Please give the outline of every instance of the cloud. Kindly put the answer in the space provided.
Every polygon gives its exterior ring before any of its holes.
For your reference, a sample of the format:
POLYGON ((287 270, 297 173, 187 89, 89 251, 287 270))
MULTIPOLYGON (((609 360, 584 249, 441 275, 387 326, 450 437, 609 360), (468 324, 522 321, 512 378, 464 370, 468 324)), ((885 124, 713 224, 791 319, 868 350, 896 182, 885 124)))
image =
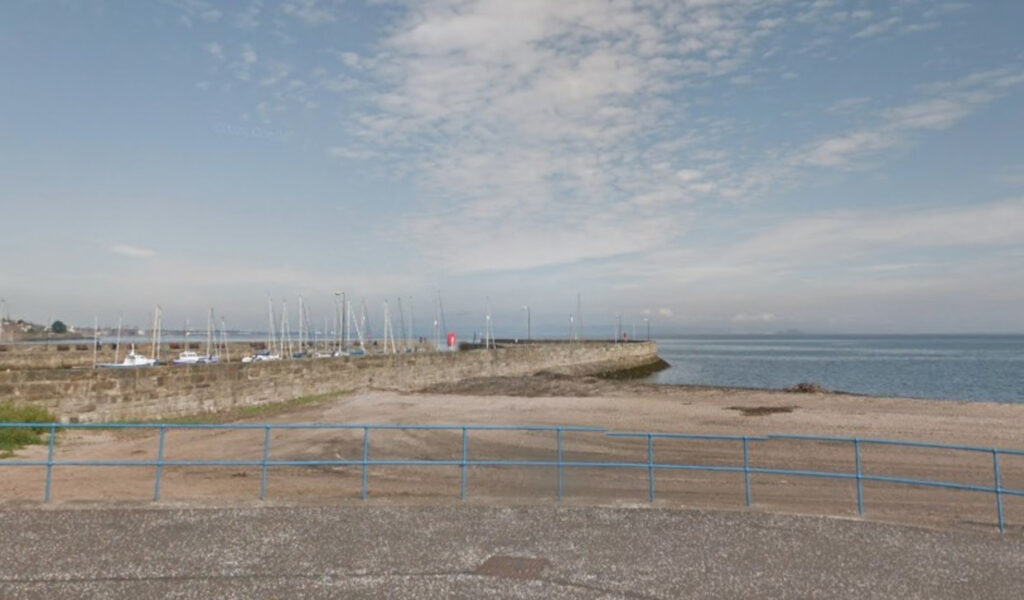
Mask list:
MULTIPOLYGON (((921 88, 925 97, 916 101, 878 111, 875 116, 878 123, 872 126, 826 137, 811 143, 790 158, 791 163, 821 167, 858 168, 887 151, 910 142, 912 136, 922 131, 948 129, 976 112, 989 103, 1007 94, 1013 88, 1024 84, 1024 69, 1013 67, 975 72, 956 80, 932 83, 921 88)), ((859 106, 866 106, 868 101, 855 98, 841 101, 829 108, 829 112, 851 113, 859 106)))
POLYGON ((281 5, 281 10, 284 14, 298 19, 308 25, 322 25, 336 21, 337 17, 336 14, 340 7, 340 3, 320 0, 291 0, 281 5))
POLYGON ((888 32, 897 26, 901 20, 899 17, 891 17, 884 20, 873 23, 863 28, 852 36, 854 38, 866 38, 878 36, 888 32))
POLYGON ((673 277, 673 283, 733 279, 810 263, 827 253, 834 239, 845 254, 870 253, 871 243, 904 248, 900 239, 869 240, 886 229, 864 214, 823 213, 754 232, 765 252, 739 241, 710 256, 691 244, 691 237, 711 237, 696 226, 707 215, 725 213, 783 195, 789 188, 820 179, 823 170, 862 169, 884 165, 884 158, 963 122, 1022 83, 1020 67, 981 71, 915 88, 910 78, 886 92, 867 88, 856 97, 822 97, 792 107, 801 116, 779 115, 786 141, 771 140, 752 116, 730 110, 735 93, 779 93, 819 84, 813 60, 834 60, 839 44, 868 47, 907 23, 932 22, 942 15, 924 16, 935 4, 851 11, 838 2, 779 3, 774 0, 702 2, 607 2, 520 0, 383 0, 383 38, 364 45, 325 47, 301 27, 319 25, 327 38, 344 15, 322 2, 291 2, 264 19, 267 30, 284 21, 294 42, 334 58, 305 72, 292 53, 257 37, 233 54, 235 78, 248 82, 261 116, 281 120, 293 105, 333 110, 317 146, 326 157, 354 161, 373 159, 374 167, 409 186, 415 200, 381 232, 414 248, 416 270, 440 276, 477 277, 491 272, 584 273, 596 280, 611 272, 616 287, 635 285, 644 277, 673 277), (850 223, 861 238, 836 229, 850 223), (790 235, 800 241, 787 251, 790 235), (787 83, 794 75, 807 84, 787 83))
POLYGON ((687 161, 678 150, 679 136, 669 132, 685 115, 685 105, 671 99, 684 87, 714 77, 728 77, 754 54, 756 42, 783 22, 765 3, 694 3, 644 4, 482 0, 463 4, 443 1, 402 4, 407 13, 374 59, 346 62, 365 66, 379 87, 356 135, 387 154, 397 152, 424 192, 421 213, 408 219, 403 229, 449 269, 475 271, 493 263, 497 269, 528 268, 651 250, 685 229, 688 212, 663 209, 688 203, 719 190, 715 182, 702 179, 704 166, 687 161), (469 253, 447 239, 458 239, 480 250, 469 253), (489 247, 506 247, 492 256, 489 247))
POLYGON ((824 260, 833 262, 890 253, 902 249, 927 248, 990 248, 1020 245, 1024 237, 1024 197, 976 205, 933 208, 903 209, 888 209, 880 211, 840 211, 793 219, 733 246, 724 255, 732 263, 751 263, 780 262, 799 265, 808 265, 824 260))
MULTIPOLYGON (((818 169, 863 169, 887 153, 912 143, 916 133, 950 128, 1008 90, 1011 83, 993 75, 942 83, 947 87, 921 88, 919 99, 886 108, 864 96, 835 103, 830 112, 867 124, 846 131, 818 128, 817 136, 782 148, 737 146, 742 117, 709 118, 696 106, 709 86, 750 86, 761 80, 760 45, 778 42, 804 26, 839 44, 854 36, 873 38, 920 14, 839 10, 836 3, 814 2, 793 20, 774 2, 613 3, 480 0, 433 0, 425 2, 393 2, 399 16, 375 55, 342 54, 342 61, 371 85, 366 104, 345 136, 361 144, 337 144, 327 153, 342 156, 363 155, 370 150, 416 184, 421 204, 404 221, 400 230, 446 270, 463 271, 526 269, 656 251, 684 232, 697 208, 751 198, 807 180, 818 169), (481 250, 469 253, 454 238, 481 250), (488 247, 501 244, 507 251, 490 253, 488 247)), ((780 66, 776 86, 800 73, 780 66)), ((346 79, 342 93, 358 91, 361 83, 346 79)))
POLYGON ((202 0, 170 0, 170 4, 177 7, 180 14, 179 19, 181 23, 187 27, 192 27, 197 20, 207 23, 213 23, 219 21, 223 15, 222 11, 213 3, 202 0))
POLYGON ((254 47, 248 43, 243 43, 238 53, 237 58, 230 63, 231 70, 236 78, 241 81, 250 81, 252 78, 252 72, 254 67, 259 61, 259 56, 254 47))
POLYGON ((873 100, 869 97, 859 96, 842 99, 836 102, 826 109, 826 112, 838 114, 851 114, 861 110, 873 100))
POLYGON ((223 48, 220 44, 216 43, 210 43, 205 46, 210 55, 220 61, 224 61, 225 57, 223 48))
POLYGON ((1001 171, 1000 177, 1002 181, 1013 186, 1017 186, 1024 185, 1024 164, 1006 166, 1001 171))
POLYGON ((734 315, 731 320, 734 322, 757 322, 766 323, 775 321, 777 318, 775 314, 768 312, 761 313, 754 313, 750 314, 746 313, 742 313, 734 315))
POLYGON ((332 146, 327 149, 327 154, 332 157, 336 158, 356 160, 366 160, 377 157, 377 153, 368 149, 353 148, 344 146, 332 146))
POLYGON ((881 150, 887 150, 896 144, 900 138, 885 130, 870 130, 849 133, 823 140, 816 143, 801 157, 803 162, 812 166, 830 167, 849 166, 859 158, 876 153, 881 150))
POLYGON ((106 249, 113 253, 122 256, 134 258, 149 258, 155 256, 156 252, 151 249, 123 244, 113 244, 106 249))

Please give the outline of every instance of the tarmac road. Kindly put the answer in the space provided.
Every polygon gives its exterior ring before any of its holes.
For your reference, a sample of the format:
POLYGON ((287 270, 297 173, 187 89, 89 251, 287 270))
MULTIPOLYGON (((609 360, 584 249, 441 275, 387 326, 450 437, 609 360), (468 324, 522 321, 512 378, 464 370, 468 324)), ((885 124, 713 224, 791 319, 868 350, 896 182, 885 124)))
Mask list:
POLYGON ((0 510, 0 598, 441 598, 799 598, 975 598, 1019 600, 1024 594, 1024 531, 1014 528, 1006 533, 932 530, 853 520, 743 512, 718 512, 625 507, 444 505, 404 506, 372 505, 323 507, 297 506, 190 507, 159 505, 146 507, 74 506, 0 510))

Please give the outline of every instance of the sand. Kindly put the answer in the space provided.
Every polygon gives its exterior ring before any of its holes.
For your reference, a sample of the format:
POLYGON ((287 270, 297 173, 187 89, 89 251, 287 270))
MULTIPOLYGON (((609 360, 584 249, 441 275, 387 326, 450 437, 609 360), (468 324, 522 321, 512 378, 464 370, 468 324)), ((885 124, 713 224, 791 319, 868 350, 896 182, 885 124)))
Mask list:
MULTIPOLYGON (((361 390, 259 422, 438 424, 583 425, 620 431, 759 436, 781 434, 879 438, 1024 449, 1024 405, 866 397, 854 395, 649 385, 553 375, 524 378, 479 379, 414 393, 361 390)), ((993 529, 997 518, 994 494, 872 482, 864 482, 865 514, 857 516, 855 481, 760 474, 751 475, 751 507, 746 507, 743 474, 684 470, 655 471, 656 505, 820 514, 943 527, 993 529)), ((992 454, 864 444, 861 459, 864 473, 992 486, 992 454)), ((162 503, 244 503, 258 501, 261 484, 260 467, 164 467, 161 479, 162 503)), ((52 499, 61 506, 88 501, 152 501, 154 490, 154 467, 55 467, 53 475, 52 499)), ((268 470, 267 503, 331 504, 361 502, 362 467, 272 467, 268 470)), ((443 503, 459 501, 461 473, 459 466, 432 467, 376 466, 367 471, 368 500, 379 503, 443 503)), ((467 503, 556 503, 557 474, 554 468, 468 467, 467 503)), ((639 505, 648 503, 648 469, 606 469, 571 467, 562 471, 564 504, 639 505)), ((769 440, 748 443, 751 467, 855 472, 854 451, 851 443, 769 440)), ((261 460, 264 430, 241 431, 169 430, 166 439, 166 460, 261 460)), ((74 431, 60 435, 57 460, 150 460, 156 458, 156 432, 74 431)), ((272 435, 270 460, 360 459, 363 430, 275 430, 272 435)), ((370 459, 460 459, 461 431, 372 431, 370 439, 370 459)), ((469 459, 553 460, 557 452, 554 432, 469 432, 469 459)), ((564 460, 646 462, 646 439, 613 438, 601 432, 564 433, 564 460)), ((735 441, 655 440, 655 462, 730 466, 743 465, 742 444, 735 441)), ((0 503, 31 506, 43 499, 43 467, 0 468, 0 503)), ((1001 455, 1002 487, 1024 490, 1024 456, 1001 455)), ((1024 535, 1024 498, 1003 495, 1008 531, 1024 535)), ((18 452, 18 459, 45 459, 46 447, 34 446, 18 452)))

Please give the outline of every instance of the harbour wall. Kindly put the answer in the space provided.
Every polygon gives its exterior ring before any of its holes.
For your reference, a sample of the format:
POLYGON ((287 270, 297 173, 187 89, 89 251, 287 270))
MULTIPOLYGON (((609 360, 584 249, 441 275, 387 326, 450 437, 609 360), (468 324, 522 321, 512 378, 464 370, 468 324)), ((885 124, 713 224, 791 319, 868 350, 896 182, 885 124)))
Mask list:
POLYGON ((188 366, 161 366, 126 369, 10 369, 0 371, 0 401, 35 404, 47 408, 65 422, 101 422, 164 419, 290 400, 297 397, 366 388, 412 391, 435 384, 453 382, 472 377, 529 375, 542 371, 585 374, 634 368, 659 361, 655 342, 612 343, 608 342, 511 344, 496 349, 358 356, 323 359, 284 360, 244 364, 238 362, 188 366))

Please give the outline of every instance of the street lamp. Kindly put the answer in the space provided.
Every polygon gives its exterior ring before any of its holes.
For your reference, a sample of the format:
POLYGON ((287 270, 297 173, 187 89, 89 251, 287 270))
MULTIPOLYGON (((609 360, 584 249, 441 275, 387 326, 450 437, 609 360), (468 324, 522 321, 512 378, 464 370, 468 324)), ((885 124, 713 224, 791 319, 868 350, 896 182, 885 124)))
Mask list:
POLYGON ((525 310, 527 315, 527 341, 530 341, 532 339, 531 334, 531 316, 530 307, 527 305, 523 305, 522 310, 525 310))
POLYGON ((644 320, 647 330, 647 341, 650 341, 650 319, 646 317, 645 316, 644 320))

